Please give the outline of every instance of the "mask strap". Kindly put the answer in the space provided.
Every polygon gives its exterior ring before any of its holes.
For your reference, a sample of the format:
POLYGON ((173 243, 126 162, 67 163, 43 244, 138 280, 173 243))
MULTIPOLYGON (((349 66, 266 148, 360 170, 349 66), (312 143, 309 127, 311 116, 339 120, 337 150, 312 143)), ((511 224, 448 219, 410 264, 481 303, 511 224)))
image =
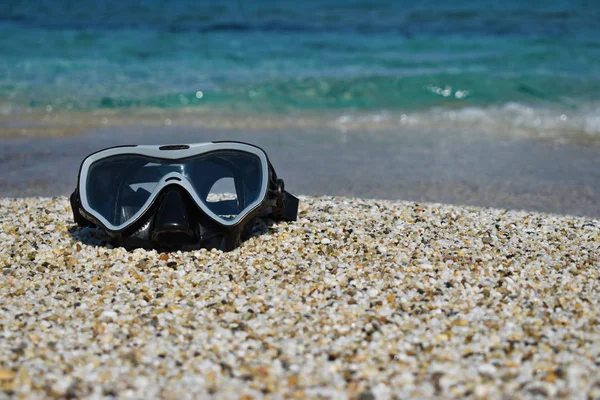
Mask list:
POLYGON ((284 200, 283 198, 284 208, 283 215, 284 215, 283 219, 290 221, 296 221, 297 219, 299 200, 298 198, 286 191, 284 191, 284 200))
POLYGON ((80 207, 81 207, 79 195, 79 190, 75 188, 75 191, 71 194, 70 198, 70 202, 72 210, 74 221, 76 224, 82 227, 92 226, 93 224, 84 217, 80 212, 80 207))

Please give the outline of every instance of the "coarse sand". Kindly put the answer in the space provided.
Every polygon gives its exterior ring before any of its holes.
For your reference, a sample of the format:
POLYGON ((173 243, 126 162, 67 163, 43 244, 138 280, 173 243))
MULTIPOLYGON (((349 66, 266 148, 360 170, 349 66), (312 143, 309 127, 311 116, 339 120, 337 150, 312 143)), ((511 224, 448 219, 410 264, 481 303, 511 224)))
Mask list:
POLYGON ((164 253, 142 250, 128 251, 106 245, 103 231, 74 226, 67 197, 0 199, 0 397, 101 397, 186 399, 191 398, 357 398, 361 399, 420 398, 600 398, 600 220, 483 208, 344 198, 302 196, 298 222, 264 224, 260 233, 232 252, 205 251, 164 253))

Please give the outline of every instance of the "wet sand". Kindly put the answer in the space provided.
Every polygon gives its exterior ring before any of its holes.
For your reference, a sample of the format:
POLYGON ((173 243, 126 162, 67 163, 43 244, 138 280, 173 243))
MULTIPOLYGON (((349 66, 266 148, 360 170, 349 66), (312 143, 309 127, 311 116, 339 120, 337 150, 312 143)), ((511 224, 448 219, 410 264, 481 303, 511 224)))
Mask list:
POLYGON ((0 196, 43 196, 66 195, 73 191, 80 162, 89 153, 109 146, 140 143, 151 144, 198 142, 216 140, 238 140, 253 143, 264 148, 291 191, 301 194, 346 196, 398 200, 423 201, 529 210, 587 216, 600 216, 600 146, 558 142, 552 139, 510 137, 479 132, 397 130, 388 132, 343 132, 329 128, 294 130, 211 129, 188 126, 151 126, 129 125, 90 129, 87 133, 65 137, 15 137, 2 139, 0 150, 0 196))

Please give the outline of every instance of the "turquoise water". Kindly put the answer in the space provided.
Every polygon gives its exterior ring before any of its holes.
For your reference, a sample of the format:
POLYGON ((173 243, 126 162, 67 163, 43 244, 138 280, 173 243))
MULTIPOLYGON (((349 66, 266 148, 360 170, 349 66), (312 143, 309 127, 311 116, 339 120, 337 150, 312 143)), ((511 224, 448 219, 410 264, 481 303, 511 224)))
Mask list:
POLYGON ((529 128, 575 130, 588 134, 600 135, 600 1, 523 2, 519 1, 463 1, 441 4, 437 2, 332 0, 271 2, 265 0, 226 2, 171 1, 161 0, 107 2, 97 1, 4 1, 0 5, 0 114, 10 117, 33 111, 168 110, 195 108, 239 115, 265 113, 286 115, 327 113, 345 121, 368 117, 374 123, 387 119, 416 121, 453 119, 496 125, 521 123, 529 128))

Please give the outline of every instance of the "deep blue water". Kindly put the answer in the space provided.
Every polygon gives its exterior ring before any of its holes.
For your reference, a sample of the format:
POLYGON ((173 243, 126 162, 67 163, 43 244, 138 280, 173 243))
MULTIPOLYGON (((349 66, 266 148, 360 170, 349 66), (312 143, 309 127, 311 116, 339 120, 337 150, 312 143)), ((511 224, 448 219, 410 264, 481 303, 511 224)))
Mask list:
POLYGON ((236 114, 261 114, 330 113, 346 120, 371 115, 374 123, 386 118, 423 119, 457 119, 503 125, 507 123, 541 128, 574 130, 600 135, 600 1, 558 1, 478 0, 449 2, 401 0, 217 1, 168 0, 129 1, 3 0, 0 4, 0 113, 9 117, 32 111, 175 109, 194 107, 236 114))

